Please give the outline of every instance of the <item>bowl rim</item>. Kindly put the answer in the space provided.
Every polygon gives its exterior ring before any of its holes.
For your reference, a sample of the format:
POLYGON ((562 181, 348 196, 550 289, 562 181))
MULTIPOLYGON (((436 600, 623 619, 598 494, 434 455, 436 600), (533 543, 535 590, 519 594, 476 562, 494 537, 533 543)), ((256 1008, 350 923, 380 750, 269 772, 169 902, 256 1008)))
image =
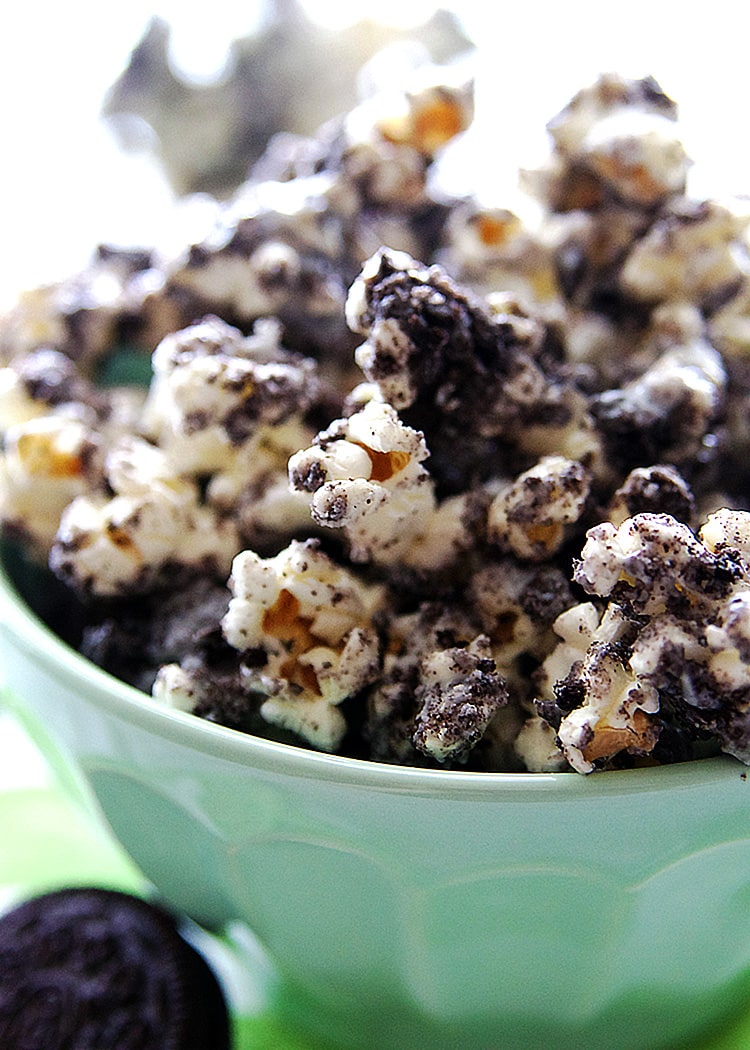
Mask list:
POLYGON ((590 777, 574 772, 489 772, 427 769, 319 752, 305 746, 264 739, 157 703, 147 694, 108 673, 62 640, 33 612, 16 589, 0 559, 0 642, 12 645, 28 660, 85 696, 86 700, 115 717, 177 744, 237 765, 274 773, 402 794, 460 799, 472 796, 537 800, 551 794, 564 801, 688 789, 733 779, 747 781, 750 775, 741 761, 726 755, 661 766, 612 771, 590 777))

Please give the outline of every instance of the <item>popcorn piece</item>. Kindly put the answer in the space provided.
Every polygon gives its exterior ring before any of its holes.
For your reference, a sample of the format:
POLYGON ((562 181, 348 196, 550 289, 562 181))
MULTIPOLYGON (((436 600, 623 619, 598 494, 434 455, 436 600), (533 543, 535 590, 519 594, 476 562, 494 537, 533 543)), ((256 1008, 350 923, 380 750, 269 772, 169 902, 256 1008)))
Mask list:
POLYGON ((68 279, 35 289, 21 297, 13 310, 0 320, 0 356, 8 360, 42 347, 60 350, 77 363, 82 372, 89 373, 106 356, 124 326, 132 323, 144 305, 149 286, 153 282, 156 260, 150 250, 124 249, 101 245, 87 267, 68 279))
POLYGON ((560 549, 566 536, 566 527, 579 519, 585 507, 590 487, 590 476, 581 464, 557 455, 544 458, 497 494, 490 505, 488 519, 488 538, 503 550, 509 550, 522 560, 541 561, 548 559, 560 549))
POLYGON ((415 748, 442 763, 467 755, 484 734, 497 709, 508 702, 508 693, 503 679, 496 674, 489 639, 481 635, 474 638, 468 647, 450 648, 429 654, 422 662, 415 698, 418 706, 413 737, 415 748))
POLYGON ((718 557, 725 554, 746 566, 750 564, 750 516, 745 513, 723 508, 710 515, 701 527, 698 535, 701 541, 710 552, 718 557))
POLYGON ((698 617, 727 594, 741 573, 741 568, 728 550, 715 553, 701 543, 688 527, 666 514, 643 513, 628 519, 617 528, 607 521, 589 530, 580 560, 575 569, 574 578, 588 593, 609 597, 640 614, 650 615, 668 610, 689 617, 698 617))
POLYGON ((79 494, 64 510, 50 555, 50 566, 57 576, 85 594, 112 596, 143 592, 153 587, 165 573, 180 568, 188 571, 213 567, 219 573, 226 572, 239 544, 236 528, 230 521, 219 519, 213 511, 201 504, 198 485, 174 475, 163 452, 141 440, 133 439, 108 453, 105 465, 106 479, 115 496, 95 491, 79 494))
POLYGON ((554 153, 547 167, 526 178, 526 184, 542 197, 554 211, 597 208, 612 196, 639 208, 650 208, 684 188, 689 162, 678 136, 676 125, 676 106, 651 76, 632 81, 615 73, 605 73, 593 84, 581 90, 547 126, 554 145, 554 153))
POLYGON ((522 762, 525 769, 531 772, 562 772, 569 768, 566 758, 558 746, 555 730, 540 715, 533 715, 526 720, 514 739, 514 750, 522 762))
MULTIPOLYGON (((518 384, 518 396, 530 401, 544 382, 514 346, 505 346, 509 332, 495 321, 483 303, 455 285, 439 267, 426 268, 403 253, 383 251, 368 261, 347 298, 347 320, 353 331, 368 337, 356 353, 356 359, 369 381, 377 383, 384 399, 398 409, 407 408, 429 391, 434 392, 438 405, 448 414, 465 410, 469 393, 481 380, 492 390, 501 375, 507 384, 518 384)), ((490 418, 486 426, 498 425, 490 418)))
POLYGON ((542 713, 547 719, 554 708, 563 715, 557 726, 557 741, 570 765, 580 773, 592 773, 596 763, 625 751, 634 754, 648 754, 657 743, 660 726, 652 717, 660 710, 657 690, 637 679, 628 663, 629 647, 635 628, 616 605, 611 604, 600 622, 593 606, 586 604, 567 611, 555 622, 555 629, 563 639, 563 647, 553 653, 544 666, 546 689, 554 681, 554 705, 539 704, 542 713), (560 674, 569 660, 571 665, 565 675, 560 674))
POLYGON ((345 295, 344 283, 334 263, 339 251, 334 227, 329 234, 325 205, 325 195, 330 179, 323 176, 284 183, 267 183, 247 187, 225 206, 212 233, 167 266, 167 289, 191 294, 204 305, 201 312, 232 316, 247 324, 265 316, 281 316, 286 325, 303 316, 311 320, 339 317, 345 295))
POLYGON ((184 657, 180 663, 165 663, 159 668, 152 685, 151 694, 156 702, 173 709, 186 712, 244 731, 261 731, 256 714, 261 699, 249 692, 241 670, 239 656, 229 657, 222 651, 220 661, 199 651, 184 657))
POLYGON ((695 502, 692 492, 683 477, 673 467, 657 465, 633 469, 614 494, 608 508, 608 519, 616 526, 620 526, 626 519, 641 513, 665 513, 687 524, 691 523, 695 510, 695 502))
POLYGON ((82 415, 81 408, 90 404, 94 414, 104 412, 107 400, 102 392, 98 391, 79 374, 73 361, 61 352, 47 348, 40 348, 16 359, 10 364, 0 369, 0 430, 4 431, 10 426, 18 423, 22 424, 47 413, 61 405, 76 405, 77 414, 82 415))
POLYGON ((434 510, 434 495, 429 476, 422 465, 428 454, 422 435, 402 423, 392 406, 372 400, 362 410, 349 418, 336 421, 328 430, 318 435, 316 445, 293 456, 289 463, 290 483, 295 490, 311 493, 310 508, 317 525, 343 529, 349 543, 351 560, 392 563, 401 557, 424 526, 424 520, 434 510))
POLYGON ((514 213, 508 209, 483 206, 471 199, 458 205, 451 212, 445 226, 444 247, 439 256, 440 264, 460 282, 469 285, 475 292, 489 296, 500 291, 514 294, 525 307, 540 309, 545 317, 559 318, 561 305, 555 262, 551 247, 514 213))
POLYGON ((613 596, 600 622, 594 606, 587 603, 567 611, 554 624, 563 641, 545 662, 539 684, 544 699, 537 702, 539 713, 556 729, 558 742, 575 770, 587 772, 624 749, 638 755, 660 750, 662 732, 667 742, 686 733, 691 740, 709 737, 727 752, 750 764, 750 568, 745 556, 750 547, 750 513, 723 510, 707 522, 698 540, 686 527, 664 515, 638 515, 617 530, 631 541, 637 535, 648 543, 620 560, 621 580, 602 589, 613 596), (644 600, 632 600, 639 569, 643 578, 648 577, 652 595, 644 600))
POLYGON ((686 467, 696 459, 711 428, 717 419, 724 400, 726 375, 720 355, 702 338, 667 350, 638 378, 618 389, 608 390, 592 399, 591 411, 602 433, 605 448, 613 464, 620 470, 661 462, 686 467))
POLYGON ((153 354, 154 378, 144 412, 144 425, 182 473, 210 473, 230 468, 239 448, 256 438, 261 430, 281 425, 294 416, 301 417, 314 401, 317 391, 314 361, 286 353, 279 344, 279 328, 271 322, 257 326, 256 334, 246 337, 216 317, 211 317, 165 338, 153 354))
POLYGON ((529 656, 536 660, 542 659, 552 646, 551 627, 557 616, 574 603, 569 582, 561 570, 553 565, 520 564, 514 557, 506 557, 498 561, 485 561, 472 575, 467 591, 467 604, 475 611, 483 630, 491 639, 494 659, 507 675, 520 656, 529 656))
POLYGON ((35 555, 45 559, 52 545, 63 511, 70 501, 86 491, 93 460, 97 450, 97 434, 81 420, 69 416, 48 414, 32 418, 9 427, 5 435, 4 449, 0 458, 0 512, 3 522, 11 525, 27 538, 35 555))
POLYGON ((604 73, 592 85, 579 90, 561 111, 547 123, 547 129, 558 149, 566 156, 575 156, 600 122, 619 112, 633 110, 660 116, 673 122, 677 115, 676 104, 663 91, 653 78, 629 79, 617 73, 604 73))
POLYGON ((473 520, 472 505, 475 500, 475 493, 463 493, 445 499, 430 510, 426 508, 420 522, 418 531, 402 555, 403 564, 419 573, 435 573, 453 566, 470 551, 477 540, 478 524, 473 520))
POLYGON ((635 299, 650 303, 672 300, 687 300, 705 307, 717 305, 734 294, 746 273, 747 252, 739 240, 748 220, 715 201, 698 201, 680 197, 670 203, 647 233, 635 244, 623 265, 620 280, 623 290, 635 299))
MULTIPOLYGON (((424 764, 426 752, 417 749, 415 737, 416 719, 420 709, 417 699, 423 667, 427 667, 434 656, 439 668, 442 652, 470 648, 476 638, 480 650, 484 650, 485 642, 477 620, 470 609, 451 604, 424 602, 415 613, 392 616, 387 626, 387 638, 384 646, 382 674, 369 695, 366 731, 371 756, 379 760, 409 764, 424 764)), ((450 662, 450 651, 446 658, 450 662)), ((475 717, 474 726, 479 724, 475 717)))
POLYGON ((630 106, 604 118, 593 127, 580 145, 575 159, 589 169, 622 199, 642 207, 649 207, 684 189, 689 162, 674 122, 660 114, 636 112, 630 106))
POLYGON ((379 642, 372 620, 382 602, 382 590, 368 586, 327 557, 313 540, 302 542, 294 541, 276 556, 265 561, 252 551, 244 551, 234 559, 230 584, 234 596, 221 626, 228 643, 242 652, 261 652, 263 660, 252 659, 245 668, 247 684, 263 691, 267 696, 260 713, 268 722, 288 728, 321 750, 335 750, 346 732, 346 721, 338 706, 374 680, 380 669, 379 642))
POLYGON ((401 115, 378 119, 375 125, 378 132, 387 140, 400 145, 406 145, 430 157, 457 135, 470 127, 474 114, 473 80, 464 76, 464 71, 459 63, 453 67, 453 77, 449 80, 450 69, 438 67, 423 67, 415 72, 415 85, 405 93, 406 109, 401 115))

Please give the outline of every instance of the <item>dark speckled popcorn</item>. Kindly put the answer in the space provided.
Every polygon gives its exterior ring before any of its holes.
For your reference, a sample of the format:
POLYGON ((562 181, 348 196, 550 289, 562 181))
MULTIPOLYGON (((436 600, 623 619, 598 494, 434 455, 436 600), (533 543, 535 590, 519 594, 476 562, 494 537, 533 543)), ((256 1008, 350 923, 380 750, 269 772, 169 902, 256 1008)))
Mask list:
POLYGON ((458 67, 434 71, 400 94, 375 96, 307 138, 277 138, 230 201, 217 205, 213 231, 167 260, 158 251, 101 249, 87 270, 54 287, 28 292, 0 323, 0 520, 29 556, 49 565, 70 606, 71 638, 91 659, 169 705, 246 732, 377 761, 478 770, 600 770, 683 759, 724 750, 750 763, 750 258, 746 204, 693 197, 676 107, 654 79, 606 73, 579 92, 549 123, 550 157, 522 180, 540 207, 533 221, 497 202, 447 195, 434 177, 447 142, 472 172, 472 88, 458 67), (111 382, 119 361, 138 357, 152 369, 148 390, 111 382))

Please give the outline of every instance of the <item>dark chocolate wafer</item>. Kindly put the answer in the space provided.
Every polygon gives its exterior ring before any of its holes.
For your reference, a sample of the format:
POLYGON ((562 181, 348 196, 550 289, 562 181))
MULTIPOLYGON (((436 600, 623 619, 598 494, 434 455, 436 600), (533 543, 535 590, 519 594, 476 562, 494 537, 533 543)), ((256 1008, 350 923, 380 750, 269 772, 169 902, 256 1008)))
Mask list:
POLYGON ((220 986, 204 958, 181 936, 173 918, 166 911, 149 902, 121 892, 96 888, 61 889, 26 901, 0 918, 0 1047, 4 1050, 228 1050, 230 1043, 228 1013, 220 986))

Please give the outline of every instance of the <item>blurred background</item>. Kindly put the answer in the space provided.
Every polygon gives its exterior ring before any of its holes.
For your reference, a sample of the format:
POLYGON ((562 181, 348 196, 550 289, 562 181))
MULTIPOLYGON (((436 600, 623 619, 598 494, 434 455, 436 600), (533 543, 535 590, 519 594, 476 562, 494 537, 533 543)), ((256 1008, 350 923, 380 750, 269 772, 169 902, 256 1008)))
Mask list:
MULTIPOLYGON (((518 167, 542 158, 546 145, 544 126, 576 90, 605 70, 654 75, 679 104, 685 141, 696 163, 692 184, 696 193, 750 193, 750 149, 747 144, 748 91, 746 73, 750 8, 723 0, 704 5, 638 0, 617 6, 591 2, 542 3, 465 0, 453 10, 451 24, 429 22, 439 5, 425 0, 379 0, 375 10, 360 0, 214 0, 201 6, 174 0, 109 4, 71 1, 12 5, 2 17, 0 53, 0 115, 2 124, 0 306, 25 286, 51 280, 85 264, 97 241, 149 244, 168 235, 172 214, 188 190, 225 191, 235 175, 224 165, 224 186, 212 186, 204 173, 207 158, 238 151, 226 142, 226 114, 245 120, 245 142, 258 141, 276 121, 308 123, 318 114, 325 119, 348 107, 360 56, 395 37, 408 37, 453 53, 474 49, 477 74, 476 165, 447 164, 448 177, 504 202, 513 194, 518 167), (250 76, 252 91, 242 94, 242 81, 250 76)), ((394 63, 407 63, 413 53, 401 46, 394 63)), ((379 66, 370 75, 388 79, 388 67, 379 66)))

